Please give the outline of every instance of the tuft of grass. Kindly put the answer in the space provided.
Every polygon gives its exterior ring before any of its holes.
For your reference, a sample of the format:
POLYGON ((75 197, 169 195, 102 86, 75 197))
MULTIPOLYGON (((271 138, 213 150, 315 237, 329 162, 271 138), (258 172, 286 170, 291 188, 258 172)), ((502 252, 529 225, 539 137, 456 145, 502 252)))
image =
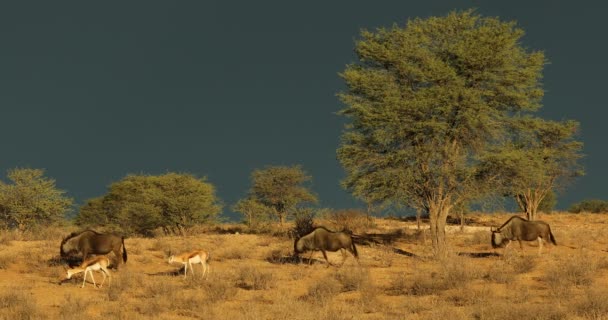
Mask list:
POLYGON ((322 305, 326 305, 330 303, 336 295, 340 293, 342 286, 336 279, 330 278, 324 278, 312 284, 309 288, 307 293, 304 297, 304 300, 310 302, 314 304, 322 305))
POLYGON ((237 281, 237 286, 244 289, 251 290, 264 290, 269 289, 275 286, 276 280, 275 276, 270 272, 265 272, 261 271, 257 268, 250 266, 242 266, 238 272, 237 281))
POLYGON ((39 312, 37 306, 36 301, 26 293, 19 286, 14 288, 6 288, 4 292, 0 292, 0 319, 23 320, 43 319, 47 318, 44 314, 39 312))
POLYGON ((65 320, 74 319, 81 319, 86 318, 86 309, 88 304, 89 303, 79 296, 75 296, 67 294, 64 298, 64 303, 60 304, 59 312, 61 319, 67 319, 65 320))
POLYGON ((597 288, 588 288, 585 293, 584 300, 576 305, 575 309, 577 314, 587 319, 603 319, 608 313, 608 289, 596 287, 597 288))
POLYGON ((468 246, 479 245, 490 245, 491 241, 491 234, 487 231, 477 231, 473 233, 472 233, 464 240, 464 244, 468 246))
POLYGON ((595 261, 584 252, 580 252, 576 254, 557 260, 553 266, 548 269, 542 279, 546 282, 550 289, 551 294, 557 297, 567 297, 570 290, 573 286, 587 286, 592 283, 597 269, 595 261))
POLYGON ((361 268, 341 268, 333 275, 334 279, 335 279, 341 284, 343 292, 353 291, 357 291, 369 282, 369 271, 361 268))
POLYGON ((236 296, 237 290, 230 282, 226 281, 207 281, 203 283, 203 290, 206 294, 206 300, 210 303, 214 304, 219 302, 228 301, 236 296))

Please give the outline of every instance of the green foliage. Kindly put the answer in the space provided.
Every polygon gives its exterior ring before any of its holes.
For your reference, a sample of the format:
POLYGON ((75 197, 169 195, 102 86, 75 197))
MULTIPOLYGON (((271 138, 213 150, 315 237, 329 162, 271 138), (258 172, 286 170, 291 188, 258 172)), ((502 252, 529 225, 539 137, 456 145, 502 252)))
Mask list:
POLYGON ((472 11, 451 12, 447 16, 411 20, 404 29, 395 25, 389 29, 381 28, 374 32, 364 31, 356 45, 358 63, 349 65, 341 75, 347 86, 347 91, 338 94, 346 107, 339 113, 350 120, 342 137, 338 158, 346 170, 347 176, 343 183, 344 187, 357 197, 383 202, 400 203, 430 213, 433 247, 441 254, 444 250, 445 232, 443 227, 452 206, 479 198, 494 190, 489 176, 480 175, 480 157, 508 137, 508 128, 514 115, 534 111, 539 108, 543 93, 540 81, 545 58, 542 52, 527 52, 519 42, 524 33, 511 22, 503 22, 495 18, 483 18, 472 11))
POLYGON ((183 234, 186 228, 213 220, 221 211, 221 204, 216 196, 214 186, 207 182, 205 178, 197 178, 189 174, 169 173, 161 176, 129 175, 122 180, 111 185, 108 194, 102 197, 91 199, 81 207, 75 223, 81 226, 90 226, 101 225, 130 234, 150 235, 153 230, 161 228, 167 233, 183 234))
POLYGON ((550 213, 554 210, 555 206, 557 203, 557 196, 555 192, 556 191, 550 190, 542 200, 538 206, 538 210, 539 212, 550 213))
POLYGON ((266 207, 271 214, 277 217, 282 224, 288 216, 293 214, 295 209, 300 205, 306 203, 317 203, 317 196, 310 191, 306 185, 311 179, 299 166, 285 167, 287 166, 272 166, 261 170, 254 170, 251 176, 252 185, 247 198, 266 207))
POLYGON ((44 170, 40 169, 26 169, 16 168, 8 171, 7 176, 11 183, 5 183, 0 180, 0 226, 11 228, 17 228, 23 231, 28 230, 41 225, 47 226, 62 220, 70 209, 73 203, 73 199, 66 197, 65 192, 56 188, 55 180, 44 177, 44 170))
POLYGON ((550 195, 553 189, 565 186, 570 180, 583 174, 582 166, 577 162, 581 157, 582 143, 574 139, 579 125, 576 121, 555 122, 527 116, 514 117, 509 127, 510 139, 505 143, 498 146, 484 157, 484 173, 494 178, 497 189, 501 189, 502 193, 515 198, 521 209, 533 220, 544 198, 550 195))
POLYGON ((608 213, 608 201, 604 200, 594 199, 590 199, 588 200, 584 200, 571 206, 568 210, 569 212, 574 213, 588 212, 591 213, 608 213))
POLYGON ((254 198, 246 198, 239 200, 233 207, 233 211, 241 213, 245 217, 247 225, 252 228, 258 227, 266 222, 270 220, 270 208, 266 206, 254 198))

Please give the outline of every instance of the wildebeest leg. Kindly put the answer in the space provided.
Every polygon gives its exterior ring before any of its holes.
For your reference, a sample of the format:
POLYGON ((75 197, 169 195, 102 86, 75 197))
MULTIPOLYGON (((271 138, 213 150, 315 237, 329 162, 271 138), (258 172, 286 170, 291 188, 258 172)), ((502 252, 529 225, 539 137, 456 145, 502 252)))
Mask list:
POLYGON ((539 235, 538 239, 539 245, 539 249, 538 254, 540 257, 541 253, 543 244, 543 240, 539 235))
POLYGON ((343 262, 339 265, 342 266, 345 262, 345 261, 347 258, 347 254, 345 250, 346 249, 341 248, 340 250, 343 258, 342 261, 343 262))
POLYGON ((328 265, 327 266, 328 268, 331 264, 332 265, 329 261, 326 254, 325 250, 321 250, 324 257, 325 258, 328 265))
POLYGON ((524 250, 523 245, 521 239, 518 239, 518 240, 520 247, 522 255, 524 254, 524 250))
POLYGON ((314 250, 311 250, 311 253, 308 260, 309 260, 309 265, 313 264, 312 263, 312 257, 314 253, 314 250))
POLYGON ((120 269, 119 268, 120 262, 121 264, 120 248, 120 246, 118 249, 114 249, 113 251, 116 257, 117 262, 116 265, 116 270, 120 269))

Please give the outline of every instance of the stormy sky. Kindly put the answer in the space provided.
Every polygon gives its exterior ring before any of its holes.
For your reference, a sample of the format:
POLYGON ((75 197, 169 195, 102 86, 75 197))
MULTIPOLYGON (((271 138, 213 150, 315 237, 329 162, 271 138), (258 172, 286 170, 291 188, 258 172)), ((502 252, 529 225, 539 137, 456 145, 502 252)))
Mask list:
POLYGON ((16 167, 45 168, 46 174, 79 203, 107 192, 107 186, 129 174, 162 174, 168 172, 185 172, 208 177, 226 206, 223 214, 233 216, 229 207, 249 190, 251 170, 271 165, 301 165, 313 178, 312 190, 319 195, 322 207, 343 208, 362 206, 338 185, 345 174, 335 156, 345 121, 335 113, 343 107, 335 95, 345 87, 338 75, 354 59, 353 46, 361 30, 405 24, 408 19, 447 14, 450 10, 476 8, 481 15, 516 21, 526 32, 522 44, 531 50, 543 50, 550 63, 545 67, 543 83, 546 91, 541 115, 553 120, 574 119, 581 122, 580 138, 584 143, 586 174, 558 196, 558 209, 565 209, 573 203, 590 198, 608 199, 606 187, 608 152, 604 146, 607 112, 605 105, 608 46, 604 35, 608 22, 604 17, 608 5, 589 1, 442 1, 201 1, 17 1, 0 3, 0 179, 5 180, 7 170, 16 167))

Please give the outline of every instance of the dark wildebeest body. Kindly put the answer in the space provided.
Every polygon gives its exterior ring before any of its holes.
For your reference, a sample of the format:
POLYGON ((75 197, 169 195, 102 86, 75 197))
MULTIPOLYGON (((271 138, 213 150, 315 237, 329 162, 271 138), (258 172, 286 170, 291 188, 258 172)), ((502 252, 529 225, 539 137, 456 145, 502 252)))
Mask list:
POLYGON ((348 250, 358 261, 358 253, 351 235, 345 232, 333 232, 322 227, 318 227, 308 234, 294 241, 294 252, 296 255, 308 250, 312 251, 311 258, 315 250, 320 250, 329 265, 330 265, 325 251, 337 252, 340 249, 343 257, 342 265, 347 257, 344 249, 348 250))
POLYGON ((517 216, 512 217, 500 227, 495 230, 491 229, 492 233, 492 245, 495 249, 500 246, 504 240, 510 240, 506 247, 508 247, 511 241, 518 240, 520 247, 523 251, 522 241, 531 241, 538 240, 539 244, 539 254, 541 253, 542 247, 542 241, 551 241, 555 246, 557 244, 549 226, 546 222, 540 221, 530 221, 517 216))
POLYGON ((66 237, 61 243, 60 248, 60 254, 62 258, 64 258, 73 253, 81 254, 84 261, 90 253, 97 255, 102 254, 106 254, 112 251, 116 255, 117 259, 116 269, 120 263, 120 249, 123 248, 122 257, 123 262, 127 263, 127 253, 126 248, 124 245, 124 237, 112 233, 102 234, 92 230, 86 230, 79 233, 75 232, 66 237))

